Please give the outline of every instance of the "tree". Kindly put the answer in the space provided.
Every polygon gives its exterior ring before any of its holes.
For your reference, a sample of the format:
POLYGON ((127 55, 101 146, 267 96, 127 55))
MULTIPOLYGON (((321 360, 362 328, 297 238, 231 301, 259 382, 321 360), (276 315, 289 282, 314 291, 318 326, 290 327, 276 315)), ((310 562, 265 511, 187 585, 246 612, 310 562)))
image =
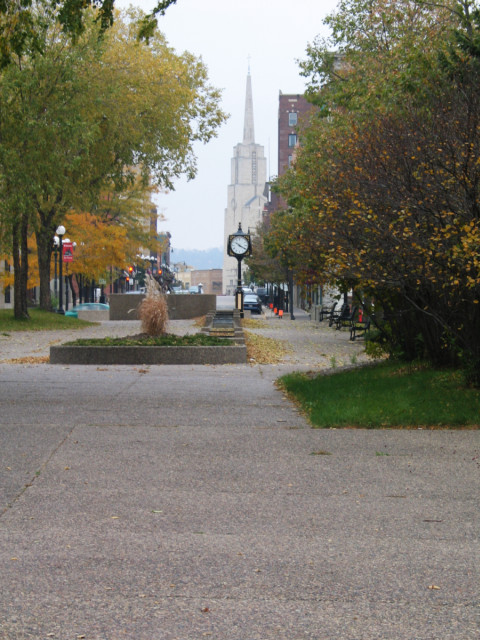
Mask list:
MULTIPOLYGON (((421 104, 426 79, 435 79, 438 53, 451 34, 452 24, 459 23, 459 17, 455 14, 456 0, 446 0, 442 3, 426 2, 419 0, 341 0, 336 11, 327 17, 324 22, 331 30, 330 38, 318 38, 307 47, 307 58, 300 62, 301 74, 308 79, 307 96, 322 109, 320 114, 340 116, 347 113, 358 117, 375 109, 384 112, 401 106, 402 98, 407 93, 416 97, 421 104)), ((471 0, 465 0, 465 4, 472 4, 471 0)))
MULTIPOLYGON (((0 0, 0 68, 10 64, 14 59, 22 56, 26 53, 34 51, 43 51, 44 46, 43 31, 45 22, 48 23, 52 15, 56 15, 65 33, 74 40, 80 36, 85 30, 89 8, 97 10, 97 22, 102 33, 114 23, 114 0, 38 0, 34 2, 30 0, 0 0)), ((177 0, 160 0, 150 14, 142 16, 138 24, 138 38, 147 40, 152 37, 157 26, 157 16, 162 16, 170 5, 175 4, 177 0)))
POLYGON ((269 226, 264 223, 261 223, 256 227, 255 232, 252 236, 252 255, 245 258, 245 263, 247 266, 251 277, 251 281, 256 282, 280 282, 284 280, 285 271, 283 266, 275 253, 270 251, 267 245, 268 241, 269 226))
MULTIPOLYGON (((368 80, 375 95, 369 95, 363 72, 369 73, 365 63, 371 59, 373 70, 379 66, 371 57, 383 55, 375 37, 368 30, 355 37, 358 20, 350 32, 345 23, 343 32, 353 39, 346 51, 347 69, 337 80, 333 79, 317 102, 329 105, 330 118, 320 117, 306 133, 294 169, 279 181, 282 195, 287 199, 310 244, 314 242, 324 258, 323 277, 331 281, 338 277, 376 300, 376 310, 383 308, 384 320, 381 328, 391 350, 400 348, 407 357, 427 356, 436 363, 461 364, 469 368, 473 383, 480 385, 480 328, 479 197, 480 117, 479 12, 472 1, 441 6, 451 23, 444 42, 432 36, 424 59, 401 70, 408 82, 398 83, 392 73, 368 80), (387 84, 381 95, 377 92, 380 82, 387 84)), ((361 19, 372 25, 372 16, 390 24, 378 10, 388 2, 349 3, 365 10, 361 19)), ((389 62, 393 53, 403 42, 389 42, 383 62, 389 62)), ((439 9, 430 3, 417 3, 423 11, 439 9)))
MULTIPOLYGON (((172 178, 184 174, 193 179, 196 169, 193 146, 196 141, 207 142, 226 118, 219 106, 220 92, 210 86, 204 65, 188 53, 176 55, 160 33, 155 33, 148 43, 137 41, 134 22, 143 15, 136 11, 123 21, 120 17, 102 39, 98 38, 100 28, 92 16, 84 32, 73 44, 56 23, 45 29, 43 53, 20 58, 4 69, 0 87, 0 172, 4 178, 3 194, 21 199, 20 214, 9 217, 13 239, 31 224, 36 231, 40 274, 40 300, 42 308, 50 308, 50 268, 53 236, 57 227, 71 209, 94 212, 105 187, 121 192, 141 178, 145 186, 151 181, 157 185, 172 187, 172 178)), ((24 287, 19 264, 19 297, 24 287)), ((25 251, 16 253, 26 259, 25 251)))

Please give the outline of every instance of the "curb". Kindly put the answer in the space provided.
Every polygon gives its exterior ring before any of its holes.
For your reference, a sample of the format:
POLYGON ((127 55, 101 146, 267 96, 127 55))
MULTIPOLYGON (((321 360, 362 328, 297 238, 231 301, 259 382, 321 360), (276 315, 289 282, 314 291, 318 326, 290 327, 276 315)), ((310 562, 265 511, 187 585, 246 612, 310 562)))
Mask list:
POLYGON ((173 346, 161 347, 149 346, 145 347, 139 346, 78 346, 50 346, 50 364, 95 365, 118 364, 131 365, 148 364, 153 365, 208 364, 212 365, 219 364, 245 364, 247 356, 246 345, 218 346, 173 346))

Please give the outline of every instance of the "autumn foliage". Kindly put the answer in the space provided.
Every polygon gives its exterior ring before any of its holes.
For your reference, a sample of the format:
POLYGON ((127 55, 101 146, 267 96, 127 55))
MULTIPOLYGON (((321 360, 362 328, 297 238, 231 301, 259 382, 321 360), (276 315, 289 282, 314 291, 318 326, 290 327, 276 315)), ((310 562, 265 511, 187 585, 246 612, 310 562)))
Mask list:
MULTIPOLYGON (((377 57, 382 55, 388 72, 382 79, 370 76, 370 90, 381 90, 381 81, 385 83, 383 102, 370 97, 362 76, 355 85, 355 65, 365 69, 365 59, 372 59, 372 52, 355 50, 344 62, 346 72, 333 88, 326 88, 323 103, 330 103, 327 119, 321 111, 315 124, 303 134, 303 146, 297 157, 295 166, 278 185, 291 210, 278 216, 277 226, 289 231, 291 256, 299 256, 294 265, 300 281, 307 282, 306 264, 317 282, 341 282, 351 288, 374 318, 387 351, 409 358, 426 357, 437 364, 466 366, 471 381, 480 385, 480 54, 476 49, 480 31, 480 13, 472 10, 473 2, 452 3, 450 38, 444 43, 431 37, 427 66, 417 52, 416 66, 401 69, 402 83, 394 76, 390 48, 387 53, 377 50, 377 57), (346 106, 334 111, 332 97, 346 106), (363 91, 363 106, 357 101, 363 91), (435 74, 430 68, 435 59, 435 74), (351 89, 357 88, 355 100, 351 89)), ((390 3, 378 2, 369 4, 388 9, 390 3)), ((360 5, 353 0, 348 5, 360 5)))

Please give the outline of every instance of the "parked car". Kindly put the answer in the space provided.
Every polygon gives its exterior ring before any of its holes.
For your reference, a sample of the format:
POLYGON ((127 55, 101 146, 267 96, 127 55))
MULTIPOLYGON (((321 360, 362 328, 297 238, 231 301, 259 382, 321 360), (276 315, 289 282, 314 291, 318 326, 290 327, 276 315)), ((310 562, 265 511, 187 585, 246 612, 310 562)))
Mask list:
POLYGON ((194 285, 196 286, 191 286, 189 289, 189 293, 192 294, 201 294, 202 292, 202 288, 199 286, 198 286, 194 285))
POLYGON ((70 317, 74 317, 78 318, 78 311, 87 311, 91 310, 96 311, 102 310, 107 311, 109 310, 109 305, 101 303, 81 303, 72 307, 71 310, 65 311, 65 315, 70 317))
POLYGON ((251 311, 252 313, 256 313, 261 314, 262 310, 262 305, 258 295, 251 293, 244 295, 243 304, 245 311, 251 311))
POLYGON ((91 310, 109 310, 109 306, 108 304, 98 303, 81 303, 72 307, 72 311, 91 310))
POLYGON ((268 300, 268 292, 267 288, 259 287, 256 292, 256 293, 260 299, 263 304, 267 304, 268 300))

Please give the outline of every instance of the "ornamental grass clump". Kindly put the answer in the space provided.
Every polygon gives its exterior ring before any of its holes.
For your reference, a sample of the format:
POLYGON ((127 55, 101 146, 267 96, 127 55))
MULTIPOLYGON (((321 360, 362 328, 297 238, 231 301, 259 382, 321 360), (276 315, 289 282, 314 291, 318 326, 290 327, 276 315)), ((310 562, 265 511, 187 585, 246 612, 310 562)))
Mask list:
POLYGON ((139 317, 141 321, 142 331, 150 336, 160 336, 165 334, 168 321, 168 307, 165 295, 161 291, 159 286, 155 279, 149 274, 147 274, 146 285, 146 295, 139 307, 139 317))

